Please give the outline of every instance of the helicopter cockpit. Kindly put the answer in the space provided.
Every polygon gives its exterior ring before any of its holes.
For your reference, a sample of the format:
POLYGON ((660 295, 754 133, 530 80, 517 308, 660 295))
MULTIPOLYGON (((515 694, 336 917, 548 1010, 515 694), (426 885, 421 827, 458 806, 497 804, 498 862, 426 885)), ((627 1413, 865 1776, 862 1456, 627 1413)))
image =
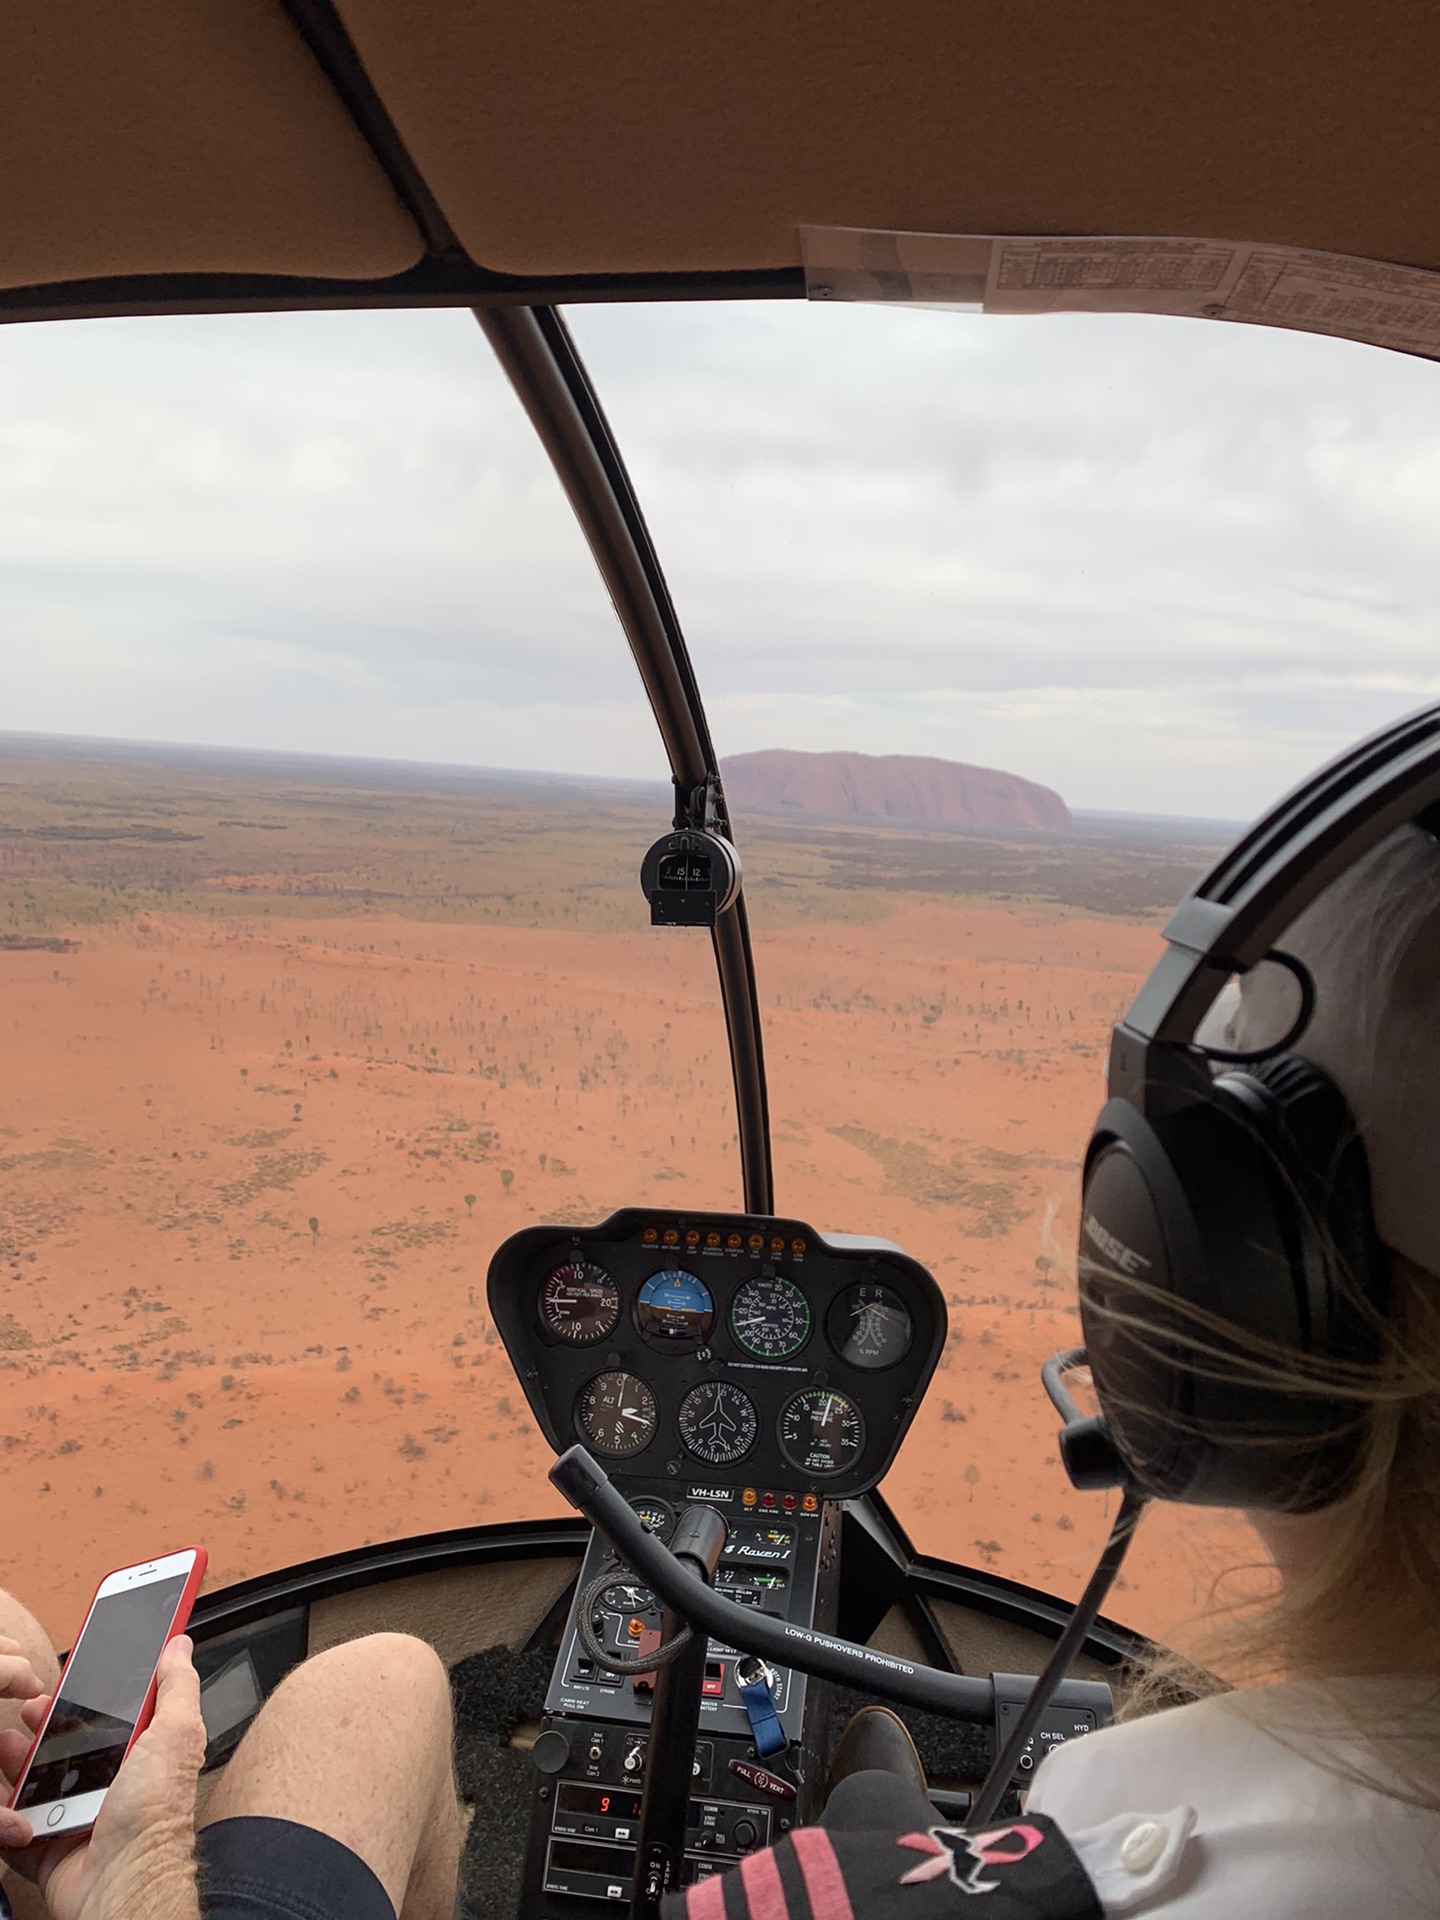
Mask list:
MULTIPOLYGON (((531 1227, 503 1245, 491 1266, 490 1298, 497 1325, 546 1437, 562 1456, 558 1481, 585 1511, 604 1500, 565 1623, 533 1753, 536 1772, 523 1910, 564 1916, 577 1898, 631 1901, 648 1912, 663 1894, 723 1870, 817 1816, 831 1740, 829 1670, 1011 1736, 1031 1684, 1015 1676, 926 1685, 911 1664, 833 1639, 839 1605, 840 1502, 870 1492, 894 1457, 936 1366, 947 1329, 944 1298, 931 1276, 888 1241, 830 1235, 776 1216, 625 1214, 592 1229, 531 1227), (636 1571, 657 1545, 702 1567, 720 1608, 713 1636, 693 1596, 656 1595, 636 1571), (790 1663, 772 1666, 756 1653, 755 1622, 769 1622, 790 1663)), ((1109 1717, 1110 1689, 1103 1683, 1061 1680, 1034 1725, 1005 1747, 1007 1776, 1022 1784, 1048 1745, 1092 1731, 1109 1717)))
POLYGON ((15 452, 3 576, 15 694, 0 742, 0 974, 14 1010, 0 1114, 0 1463, 12 1517, 5 1572, 61 1644, 94 1567, 204 1535, 213 1571, 193 1617, 212 1784, 283 1677, 309 1655, 384 1627, 424 1638, 449 1668, 467 1818, 459 1920, 638 1919, 818 1819, 842 1727, 867 1702, 900 1709, 947 1823, 1015 1815, 1044 1755, 1107 1724, 1125 1672, 1204 1602, 1242 1523, 1202 1507, 1166 1512, 1125 1561, 1140 1497, 1101 1459, 1073 1283, 1086 1133, 1105 1089, 1143 1084, 1164 1019, 1269 955, 1214 945, 1262 884, 1224 849, 1322 751, 1434 691, 1418 584, 1430 580, 1422 442, 1440 322, 1430 62, 1440 21, 1399 3, 1305 27, 1231 3, 1182 21, 1125 5, 1082 17, 987 6, 568 10, 424 0, 136 0, 104 16, 33 4, 0 88, 8 180, 0 279, 0 432, 15 452), (1167 943, 1178 987, 1131 1052, 1110 1039, 1167 943), (1372 442, 1335 396, 1364 385, 1372 442))

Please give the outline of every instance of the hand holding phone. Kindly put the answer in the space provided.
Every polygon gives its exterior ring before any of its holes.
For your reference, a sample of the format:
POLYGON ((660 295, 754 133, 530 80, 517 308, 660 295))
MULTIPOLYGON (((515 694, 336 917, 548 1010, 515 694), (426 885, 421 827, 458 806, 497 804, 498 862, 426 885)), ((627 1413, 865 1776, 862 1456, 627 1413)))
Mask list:
POLYGON ((205 1571, 205 1550, 193 1548, 111 1573, 100 1583, 10 1800, 10 1808, 29 1819, 36 1841, 82 1834, 93 1826, 112 1783, 154 1710, 156 1670, 167 1644, 183 1630, 205 1571))
MULTIPOLYGON (((189 1640, 180 1635, 168 1643, 158 1663, 156 1702, 149 1726, 138 1735, 89 1832, 6 1852, 6 1862, 37 1883, 52 1920, 127 1920, 140 1911, 158 1920, 201 1920, 193 1862, 196 1787, 207 1743, 189 1640)), ((44 1698, 27 1704, 22 1716, 37 1729, 51 1703, 44 1698)), ((0 1761, 18 1771, 19 1759, 2 1749, 20 1736, 0 1733, 0 1761)), ((29 1838, 27 1817, 5 1811, 0 1819, 15 1822, 29 1838)))

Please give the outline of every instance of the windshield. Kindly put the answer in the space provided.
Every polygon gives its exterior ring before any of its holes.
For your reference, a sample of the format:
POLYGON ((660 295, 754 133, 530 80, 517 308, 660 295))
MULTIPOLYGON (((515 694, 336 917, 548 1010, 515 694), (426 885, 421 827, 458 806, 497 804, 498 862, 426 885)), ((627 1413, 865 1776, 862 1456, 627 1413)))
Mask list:
MULTIPOLYGON (((1428 617, 1440 580, 1431 532, 1440 405, 1436 369, 1333 341, 1153 318, 993 319, 877 308, 579 312, 573 322, 631 463, 690 636, 743 846, 767 1041, 778 1205, 824 1226, 889 1235, 933 1269, 949 1301, 950 1338, 933 1385, 884 1490, 920 1549, 1073 1597, 1088 1577, 1115 1503, 1068 1489, 1038 1375, 1045 1357, 1078 1341, 1074 1276, 1079 1162, 1103 1093, 1109 1032, 1156 960, 1168 911, 1248 819, 1331 752, 1437 690, 1428 617)), ((1107 1611, 1160 1637, 1205 1605, 1217 1570, 1258 1550, 1241 1523, 1213 1513, 1151 1510, 1107 1611)))
POLYGON ((104 1570, 193 1540, 209 1547, 212 1586, 371 1542, 567 1510, 544 1478, 550 1460, 484 1308, 488 1260, 503 1237, 539 1219, 597 1223, 625 1203, 739 1205, 734 1109, 710 940, 702 931, 653 935, 638 884, 640 858, 674 808, 667 767, 634 670, 564 502, 473 321, 447 315, 183 321, 4 332, 6 713, 29 730, 0 736, 0 960, 8 1019, 0 1114, 0 1372, 8 1572, 63 1645, 104 1570))
MULTIPOLYGON (((725 1037, 707 936, 650 930, 636 875, 673 805, 666 765, 623 642, 549 468, 467 316, 407 314, 204 319, 6 330, 0 341, 7 734, 0 743, 0 957, 12 1019, 0 1105, 1 1365, 12 1581, 64 1642, 100 1571, 198 1538, 211 1549, 213 1585, 381 1539, 562 1511, 544 1476, 549 1459, 482 1304, 493 1247, 531 1220, 597 1222, 620 1204, 737 1207, 740 1187, 725 1037)), ((1102 1093, 1106 1034, 1156 956, 1165 912, 1245 818, 1332 748, 1431 691, 1433 370, 1332 342, 1151 320, 972 321, 929 314, 732 306, 571 314, 631 467, 695 655, 746 864, 769 1067, 778 1208, 825 1228, 890 1236, 936 1272, 952 1319, 940 1370, 885 1491, 920 1549, 1073 1595, 1105 1530, 1106 1502, 1065 1488, 1038 1364, 1072 1340, 1076 1166, 1102 1093)), ((1110 1610, 1155 1633, 1201 1604, 1230 1522, 1152 1515, 1110 1610)))

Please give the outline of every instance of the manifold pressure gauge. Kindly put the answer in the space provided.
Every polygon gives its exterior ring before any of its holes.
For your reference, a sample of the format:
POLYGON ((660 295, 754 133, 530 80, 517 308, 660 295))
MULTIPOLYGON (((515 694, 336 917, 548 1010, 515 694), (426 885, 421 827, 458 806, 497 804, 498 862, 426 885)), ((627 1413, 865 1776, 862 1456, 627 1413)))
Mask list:
POLYGON ((865 1442, 864 1420, 858 1408, 844 1395, 824 1387, 811 1387, 793 1396, 782 1410, 777 1427, 781 1450, 789 1463, 808 1476, 823 1477, 851 1470, 861 1456, 865 1442))

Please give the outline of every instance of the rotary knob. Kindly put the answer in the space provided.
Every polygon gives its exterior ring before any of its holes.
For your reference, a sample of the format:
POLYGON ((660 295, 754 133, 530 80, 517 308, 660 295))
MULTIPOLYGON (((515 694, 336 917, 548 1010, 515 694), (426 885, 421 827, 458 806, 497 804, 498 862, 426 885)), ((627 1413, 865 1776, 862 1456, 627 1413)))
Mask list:
POLYGON ((531 1751, 531 1756, 536 1769, 547 1775, 557 1774, 565 1767, 570 1757, 570 1743, 565 1734, 557 1728, 544 1730, 537 1738, 531 1751))

